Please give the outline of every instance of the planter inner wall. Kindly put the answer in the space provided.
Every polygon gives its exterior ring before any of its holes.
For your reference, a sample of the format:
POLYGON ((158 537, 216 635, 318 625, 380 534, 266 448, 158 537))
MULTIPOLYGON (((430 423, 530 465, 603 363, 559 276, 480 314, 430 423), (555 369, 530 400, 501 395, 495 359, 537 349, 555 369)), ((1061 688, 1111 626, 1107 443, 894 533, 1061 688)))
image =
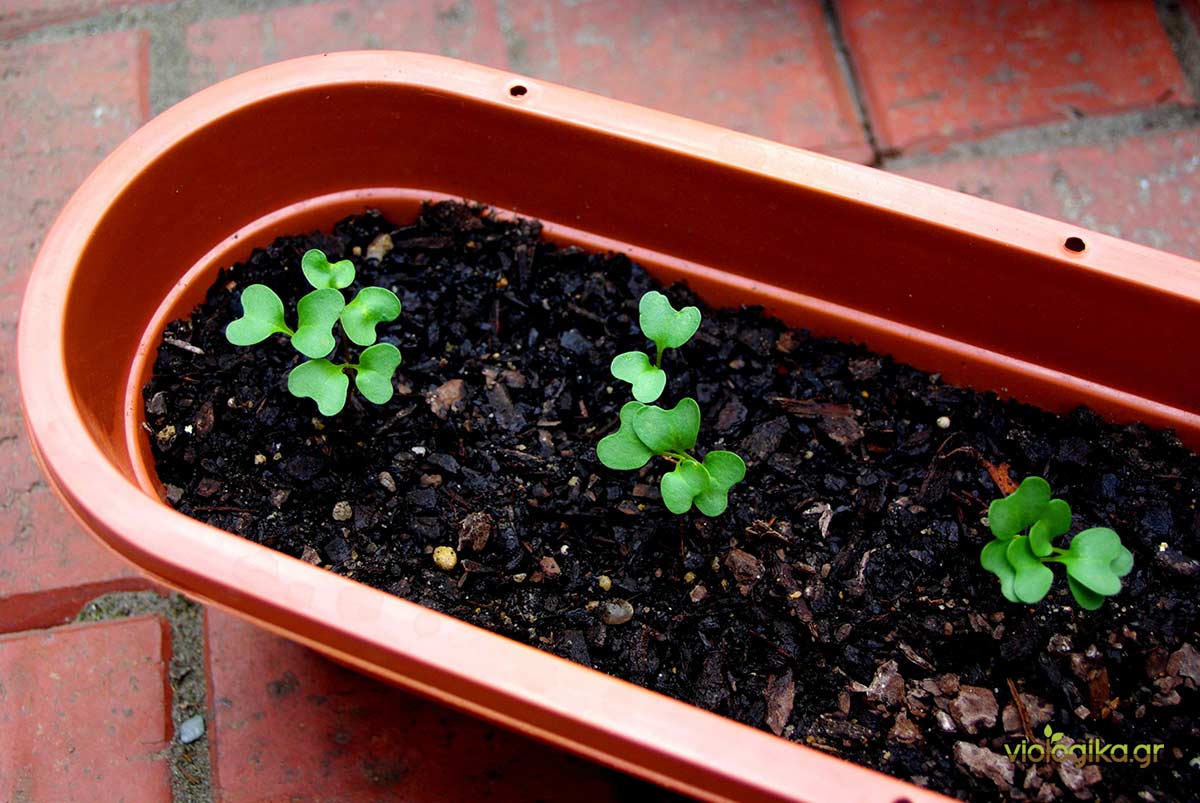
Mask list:
MULTIPOLYGON (((666 255, 715 303, 758 301, 792 324, 858 341, 954 379, 1061 409, 1086 401, 1114 418, 1140 417, 1175 426, 1195 443, 1200 373, 1178 374, 1172 362, 1147 356, 1195 336, 1196 301, 1128 278, 1107 275, 1101 263, 1137 246, 1083 232, 1089 249, 1081 256, 1024 250, 871 205, 904 195, 906 180, 881 174, 880 197, 868 197, 872 177, 861 168, 795 153, 795 165, 764 147, 765 168, 784 172, 786 179, 645 145, 526 112, 521 102, 537 103, 536 91, 515 100, 498 85, 494 102, 469 101, 444 91, 357 83, 337 89, 311 89, 274 97, 213 121, 142 171, 100 223, 88 245, 67 301, 66 361, 78 402, 112 461, 130 471, 121 413, 130 359, 155 310, 185 272, 231 233, 273 211, 318 196, 366 187, 414 188, 477 200, 666 255), (861 200, 802 185, 806 160, 820 163, 820 179, 843 168, 865 193, 861 200), (1179 410, 1164 410, 1100 389, 1062 384, 1060 376, 1025 377, 1006 357, 1030 362, 1179 410), (715 275, 699 265, 744 277, 715 275), (888 320, 906 328, 882 330, 888 320)), ((960 203, 982 216, 1001 207, 938 191, 944 204, 960 203)), ((742 157, 754 141, 729 138, 730 155, 742 157)), ((1078 231, 1062 223, 1058 241, 1078 231)))

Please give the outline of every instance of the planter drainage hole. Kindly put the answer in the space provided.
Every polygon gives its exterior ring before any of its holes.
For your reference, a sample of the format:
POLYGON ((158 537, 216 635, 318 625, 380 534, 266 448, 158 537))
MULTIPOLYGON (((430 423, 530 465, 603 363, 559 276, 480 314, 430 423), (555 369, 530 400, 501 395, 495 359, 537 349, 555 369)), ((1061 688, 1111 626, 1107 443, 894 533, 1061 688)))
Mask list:
POLYGON ((527 87, 517 83, 509 88, 509 94, 514 97, 521 97, 526 95, 528 91, 527 87))
POLYGON ((1076 236, 1070 236, 1064 242, 1064 247, 1069 251, 1073 253, 1082 253, 1086 247, 1084 240, 1076 236))

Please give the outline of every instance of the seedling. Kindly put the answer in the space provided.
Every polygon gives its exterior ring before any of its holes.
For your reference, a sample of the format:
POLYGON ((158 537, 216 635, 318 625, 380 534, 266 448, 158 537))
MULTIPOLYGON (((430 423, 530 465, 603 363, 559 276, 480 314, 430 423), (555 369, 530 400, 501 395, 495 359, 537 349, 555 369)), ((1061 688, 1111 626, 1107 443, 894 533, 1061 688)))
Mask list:
POLYGON ((729 451, 711 451, 701 461, 690 454, 697 442, 700 424, 700 410, 695 398, 684 398, 669 410, 648 403, 658 399, 665 387, 667 374, 660 368, 664 350, 682 346, 698 330, 701 312, 693 306, 677 312, 663 294, 652 291, 643 296, 639 305, 641 330, 658 347, 654 363, 642 352, 627 352, 614 359, 610 368, 614 376, 631 384, 635 400, 625 404, 619 412, 620 428, 597 443, 597 457, 607 467, 619 470, 639 470, 657 455, 676 466, 661 478, 661 492, 664 503, 670 512, 681 515, 688 512, 694 504, 705 516, 718 516, 727 509, 729 490, 745 476, 745 464, 739 456, 729 451))
POLYGON ((636 351, 622 353, 613 359, 610 368, 613 377, 629 383, 632 387, 632 394, 637 401, 648 404, 657 400, 665 388, 666 374, 661 367, 665 350, 679 348, 689 340, 698 329, 701 319, 699 309, 690 305, 677 312, 664 294, 652 290, 643 296, 639 303, 639 321, 642 333, 656 344, 656 352, 653 365, 647 353, 636 351))
POLYGON ((1072 517, 1069 505, 1064 500, 1052 498, 1051 488, 1044 478, 1033 476, 1026 478, 1012 494, 990 503, 987 520, 995 539, 983 548, 980 558, 983 568, 999 577, 1002 594, 1010 601, 1034 604, 1044 599, 1055 578, 1047 563, 1059 563, 1065 566, 1069 589, 1079 605, 1086 610, 1098 610, 1106 597, 1116 595, 1121 589, 1121 579, 1131 571, 1134 559, 1115 531, 1100 527, 1087 529, 1074 536, 1067 549, 1053 547, 1052 540, 1069 532, 1072 517))
POLYGON ((368 401, 383 405, 392 398, 394 391, 392 380, 402 356, 394 345, 376 342, 376 326, 396 319, 401 311, 400 300, 388 289, 377 287, 362 288, 348 304, 341 291, 355 281, 355 267, 349 259, 331 263, 322 251, 313 248, 303 255, 301 264, 303 275, 314 289, 297 302, 297 326, 294 331, 287 325, 283 302, 273 290, 261 283, 247 286, 241 296, 243 315, 226 327, 226 338, 237 347, 254 345, 275 334, 286 335, 295 349, 308 359, 292 369, 288 376, 288 391, 295 396, 315 400, 321 415, 334 416, 344 408, 349 386, 348 372, 353 373, 356 388, 368 401), (350 342, 365 347, 357 362, 335 363, 327 359, 337 345, 334 328, 338 321, 350 342))

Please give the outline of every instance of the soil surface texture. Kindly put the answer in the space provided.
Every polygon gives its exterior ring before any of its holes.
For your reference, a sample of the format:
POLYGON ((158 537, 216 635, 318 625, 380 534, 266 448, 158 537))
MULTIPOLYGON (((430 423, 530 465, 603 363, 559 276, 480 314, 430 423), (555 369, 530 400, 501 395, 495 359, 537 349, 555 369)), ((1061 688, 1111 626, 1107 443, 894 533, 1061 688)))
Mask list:
POLYGON ((812 337, 752 310, 713 310, 680 285, 665 290, 676 307, 696 303, 705 314, 698 335, 663 360, 669 379, 662 406, 693 395, 702 409, 699 450, 733 449, 749 466, 721 518, 670 514, 658 498, 662 459, 637 472, 609 471, 594 457, 597 440, 612 431, 631 390, 608 373, 613 356, 650 347, 637 330, 638 299, 658 283, 624 256, 561 248, 541 239, 538 222, 495 218, 484 208, 447 203, 428 206, 415 224, 398 225, 373 212, 345 220, 330 233, 285 238, 222 273, 191 318, 170 323, 144 396, 149 435, 170 505, 193 518, 536 647, 799 742, 963 799, 1188 800, 1200 789, 1199 460, 1169 432, 1110 424, 1084 409, 1063 416, 959 387, 854 345, 812 337), (281 335, 245 349, 228 344, 223 329, 241 313, 241 288, 258 281, 275 289, 291 312, 307 287, 299 259, 311 247, 355 261, 356 284, 390 287, 404 303, 400 319, 379 329, 403 353, 394 400, 377 407, 354 393, 341 415, 321 419, 313 402, 288 395, 286 373, 302 359, 281 335), (1030 474, 1043 475, 1074 510, 1073 533, 1095 525, 1115 528, 1136 559, 1122 592, 1093 613, 1075 606, 1059 565, 1051 594, 1037 607, 1009 603, 979 563, 987 504, 1030 474), (1043 740, 1047 724, 1070 743, 1165 744, 1151 764, 1010 762, 1005 748, 1043 740), (437 546, 457 550, 452 570, 434 563, 437 546))

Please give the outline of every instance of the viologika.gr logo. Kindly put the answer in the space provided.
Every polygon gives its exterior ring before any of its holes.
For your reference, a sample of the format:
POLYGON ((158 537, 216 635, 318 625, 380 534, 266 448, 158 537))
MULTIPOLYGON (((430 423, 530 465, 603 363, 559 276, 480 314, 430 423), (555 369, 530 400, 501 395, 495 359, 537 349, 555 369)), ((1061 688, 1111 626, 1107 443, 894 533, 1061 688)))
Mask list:
POLYGON ((1164 750, 1165 744, 1151 743, 1131 744, 1117 743, 1107 744, 1097 738, 1069 744, 1062 742, 1064 734, 1053 730, 1048 724, 1044 730, 1045 742, 1022 739, 1019 743, 1003 745, 1011 762, 1038 764, 1048 762, 1064 763, 1069 762, 1081 768, 1087 764, 1115 763, 1120 764, 1136 764, 1143 769, 1158 761, 1160 751, 1164 750))

